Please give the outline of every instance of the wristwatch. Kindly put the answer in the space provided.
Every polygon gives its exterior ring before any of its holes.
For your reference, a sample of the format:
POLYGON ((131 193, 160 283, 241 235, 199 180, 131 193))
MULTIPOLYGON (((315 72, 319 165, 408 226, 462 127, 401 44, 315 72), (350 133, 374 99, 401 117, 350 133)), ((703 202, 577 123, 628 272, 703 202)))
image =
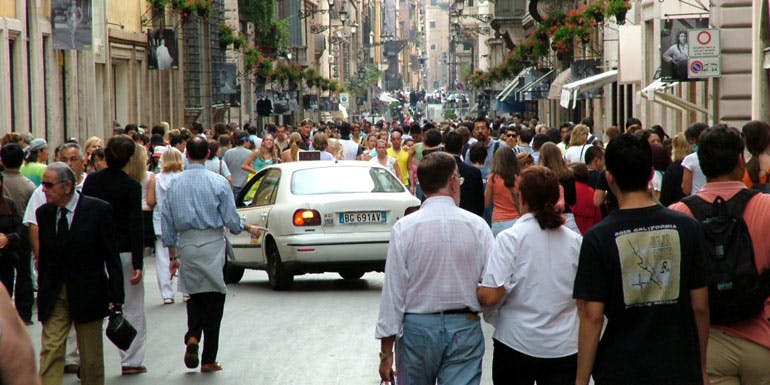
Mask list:
POLYGON ((393 353, 391 352, 384 352, 380 351, 379 353, 379 357, 381 361, 383 361, 391 357, 393 353))

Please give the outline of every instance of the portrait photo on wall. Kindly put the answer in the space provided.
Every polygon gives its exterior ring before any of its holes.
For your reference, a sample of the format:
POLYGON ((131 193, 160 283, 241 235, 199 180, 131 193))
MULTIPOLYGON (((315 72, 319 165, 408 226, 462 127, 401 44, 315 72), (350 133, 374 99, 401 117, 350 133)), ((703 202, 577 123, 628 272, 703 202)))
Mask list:
POLYGON ((681 81, 698 80, 688 78, 688 64, 689 52, 688 31, 701 28, 708 28, 709 18, 682 18, 680 19, 667 19, 663 20, 663 26, 661 30, 661 80, 681 81))
POLYGON ((92 45, 92 21, 93 17, 91 5, 91 0, 52 0, 51 5, 53 24, 53 41, 54 49, 73 50, 90 50, 92 45))
POLYGON ((148 63, 148 69, 166 70, 178 68, 178 54, 176 34, 174 29, 153 29, 148 31, 148 47, 147 51, 148 63))

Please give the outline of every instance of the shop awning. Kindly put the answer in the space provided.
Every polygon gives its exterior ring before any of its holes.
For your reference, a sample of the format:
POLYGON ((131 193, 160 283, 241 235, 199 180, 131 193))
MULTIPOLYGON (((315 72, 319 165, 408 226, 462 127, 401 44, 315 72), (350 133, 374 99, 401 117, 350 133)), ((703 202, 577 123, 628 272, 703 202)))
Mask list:
POLYGON ((571 108, 575 108, 577 99, 579 94, 602 87, 617 81, 618 70, 611 70, 605 72, 587 77, 562 86, 560 101, 560 105, 565 108, 570 108, 570 100, 572 103, 571 108))
POLYGON ((496 97, 496 99, 503 101, 509 98, 510 95, 525 85, 525 76, 535 67, 527 67, 520 71, 506 86, 496 97))
POLYGON ((554 76, 555 70, 551 69, 544 69, 538 74, 539 76, 525 85, 516 92, 516 99, 520 101, 526 101, 543 99, 547 98, 551 81, 554 76))
POLYGON ((561 98, 561 94, 562 86, 566 84, 571 83, 574 81, 571 68, 567 68, 567 69, 559 73, 555 78, 551 84, 548 94, 548 99, 554 100, 558 100, 561 98))
POLYGON ((659 104, 666 107, 676 109, 685 112, 701 112, 710 116, 711 114, 707 109, 703 107, 671 94, 665 92, 666 90, 679 85, 679 82, 667 82, 660 79, 657 79, 637 93, 637 96, 647 99, 652 102, 659 104))

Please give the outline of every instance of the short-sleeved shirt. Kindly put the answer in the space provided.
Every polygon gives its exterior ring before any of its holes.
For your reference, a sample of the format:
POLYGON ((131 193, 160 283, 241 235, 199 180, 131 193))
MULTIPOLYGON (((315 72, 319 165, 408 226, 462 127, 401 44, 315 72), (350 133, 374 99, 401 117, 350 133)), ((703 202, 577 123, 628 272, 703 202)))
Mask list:
MULTIPOLYGON (((745 209, 743 217, 751 237, 755 255, 755 263, 758 271, 770 270, 770 238, 766 234, 770 224, 770 194, 757 194, 750 200, 745 209)), ((727 326, 718 325, 712 325, 713 328, 719 329, 734 337, 744 338, 770 349, 770 296, 765 301, 764 312, 759 314, 751 320, 727 326)), ((699 191, 698 196, 711 203, 718 195, 727 200, 746 186, 740 182, 735 181, 709 182, 699 191)), ((677 202, 670 207, 686 214, 692 214, 684 203, 677 202)))
POLYGON ((692 185, 690 195, 693 195, 699 191, 707 182, 706 177, 702 171, 697 154, 698 153, 691 153, 684 158, 682 162, 682 167, 691 171, 692 175, 692 185))
POLYGON ((401 174, 400 177, 404 185, 409 185, 409 169, 407 164, 409 159, 409 152, 402 148, 399 152, 395 152, 391 146, 387 150, 387 155, 392 157, 396 159, 401 174))
POLYGON ((43 176, 47 167, 45 164, 37 162, 28 162, 21 166, 19 172, 33 182, 37 187, 41 184, 43 176))
POLYGON ((574 298, 604 303, 608 323, 599 345, 593 370, 593 378, 597 384, 702 384, 698 335, 689 290, 706 287, 703 251, 703 238, 699 223, 692 218, 659 205, 641 208, 616 210, 585 233, 581 248, 577 273, 574 285, 574 298))
POLYGON ((606 192, 605 203, 607 209, 607 213, 611 212, 618 209, 618 202, 616 197, 609 187, 606 177, 606 171, 602 171, 600 175, 597 183, 595 189, 602 190, 606 192))

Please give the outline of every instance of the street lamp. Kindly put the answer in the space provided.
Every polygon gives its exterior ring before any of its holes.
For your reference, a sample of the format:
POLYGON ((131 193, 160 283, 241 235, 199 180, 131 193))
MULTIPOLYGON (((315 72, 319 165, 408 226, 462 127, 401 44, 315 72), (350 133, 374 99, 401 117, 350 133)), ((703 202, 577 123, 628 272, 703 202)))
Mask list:
POLYGON ((345 23, 347 20, 347 16, 348 16, 347 12, 343 9, 338 12, 340 20, 341 20, 342 24, 346 24, 345 23))

